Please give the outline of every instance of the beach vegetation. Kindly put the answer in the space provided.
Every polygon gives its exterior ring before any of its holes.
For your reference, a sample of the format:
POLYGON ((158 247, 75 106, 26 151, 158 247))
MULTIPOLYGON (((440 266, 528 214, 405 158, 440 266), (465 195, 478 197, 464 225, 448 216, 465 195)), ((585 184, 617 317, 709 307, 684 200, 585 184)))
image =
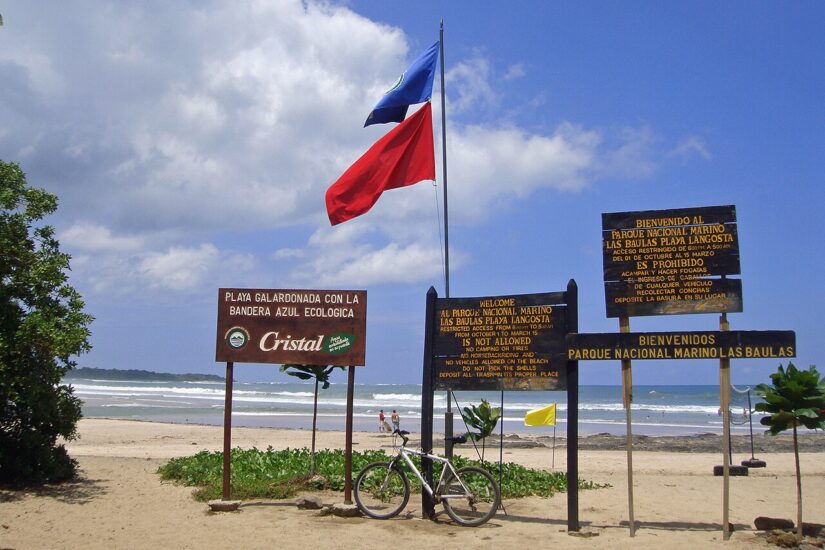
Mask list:
POLYGON ((463 408, 461 414, 465 422, 469 428, 474 428, 476 432, 470 431, 466 434, 467 438, 474 442, 481 441, 482 445, 481 463, 484 464, 485 448, 485 439, 492 434, 496 427, 501 416, 501 407, 492 407, 487 400, 482 399, 480 405, 471 405, 463 408))
MULTIPOLYGON (((316 459, 317 476, 306 475, 311 453, 307 448, 275 451, 270 447, 265 450, 232 448, 231 495, 234 500, 293 498, 299 492, 325 490, 343 492, 345 483, 345 455, 341 449, 318 451, 316 459)), ((158 472, 162 480, 172 480, 185 485, 198 487, 195 498, 205 501, 221 498, 223 452, 202 451, 194 456, 175 458, 159 468, 158 472)), ((559 492, 567 492, 566 473, 535 470, 513 463, 504 463, 502 467, 502 498, 520 498, 530 496, 550 497, 559 492)), ((381 450, 353 451, 352 458, 352 471, 357 472, 371 462, 387 461, 393 458, 381 450)), ((454 455, 453 463, 456 468, 482 465, 477 461, 454 455)), ((606 487, 590 481, 579 480, 579 489, 596 489, 606 487)), ((414 476, 409 476, 413 491, 420 492, 421 488, 414 476)), ((440 476, 440 464, 434 464, 434 477, 440 476)), ((417 468, 421 468, 419 457, 412 457, 417 468)), ((497 464, 491 472, 497 478, 498 468, 497 464)))
POLYGON ((754 390, 764 401, 756 404, 756 411, 767 414, 759 422, 768 427, 767 434, 776 435, 787 430, 792 430, 795 460, 797 495, 797 536, 802 537, 802 489, 798 445, 798 427, 801 426, 810 430, 825 429, 825 380, 819 374, 815 366, 811 366, 806 370, 798 370, 790 361, 786 370, 781 364, 776 372, 770 375, 772 384, 759 384, 754 390))
POLYGON ((309 473, 312 477, 316 471, 315 459, 318 394, 320 384, 324 390, 330 386, 330 377, 335 368, 345 369, 343 366, 333 365, 328 366, 314 365, 284 364, 280 367, 280 371, 303 380, 314 380, 314 394, 311 449, 310 454, 309 473))
POLYGON ((76 464, 57 439, 70 440, 76 436, 76 425, 81 416, 81 402, 73 393, 71 386, 60 383, 65 374, 75 366, 72 357, 90 350, 89 327, 93 317, 83 312, 84 303, 80 295, 68 282, 70 255, 61 252, 54 228, 40 223, 44 217, 56 211, 58 198, 42 189, 29 187, 24 173, 17 164, 0 161, 0 484, 15 485, 64 481, 74 476, 76 464))

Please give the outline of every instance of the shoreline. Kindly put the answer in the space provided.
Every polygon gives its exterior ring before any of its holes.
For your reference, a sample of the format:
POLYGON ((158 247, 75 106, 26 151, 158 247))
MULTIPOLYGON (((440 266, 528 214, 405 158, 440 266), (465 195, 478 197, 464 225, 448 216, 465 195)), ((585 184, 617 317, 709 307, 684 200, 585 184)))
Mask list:
MULTIPOLYGON (((711 453, 723 451, 722 435, 706 432, 684 435, 647 435, 633 433, 633 451, 683 453, 711 453)), ((547 448, 566 449, 565 430, 557 430, 554 446, 553 435, 519 432, 505 432, 503 448, 547 448)), ((627 451, 627 436, 603 432, 579 435, 579 450, 606 451, 627 451)), ((793 453, 792 435, 785 433, 773 437, 761 431, 753 435, 753 453, 793 453)), ((176 426, 190 426, 224 430, 222 425, 192 422, 181 423, 152 420, 94 417, 83 417, 80 422, 85 423, 96 421, 136 423, 176 426)), ((825 453, 825 433, 810 432, 798 434, 799 451, 809 453, 825 453)), ((311 428, 299 427, 237 426, 233 424, 232 432, 239 430, 261 430, 267 432, 288 432, 311 433, 311 428)), ((749 435, 735 434, 731 436, 731 449, 734 454, 751 454, 751 439, 749 435)), ((443 431, 433 431, 433 448, 443 447, 443 431)), ((499 447, 499 432, 487 437, 486 447, 499 447)), ((318 428, 315 433, 343 433, 342 429, 318 428)), ((380 433, 355 429, 354 434, 382 436, 380 433)), ((411 433, 411 441, 416 441, 416 432, 407 428, 411 433)))
MULTIPOLYGON (((578 515, 582 531, 589 539, 567 534, 567 495, 505 500, 504 509, 481 528, 459 528, 441 513, 435 522, 421 518, 420 498, 412 497, 405 513, 388 521, 318 515, 316 511, 298 510, 293 500, 247 502, 235 513, 212 513, 192 496, 193 488, 161 481, 155 471, 170 458, 222 449, 223 429, 219 426, 83 418, 78 425, 79 438, 66 444, 70 454, 79 464, 79 479, 70 483, 20 491, 0 490, 0 548, 28 549, 41 548, 236 548, 339 548, 386 547, 406 541, 423 549, 468 546, 508 549, 527 546, 592 549, 726 548, 733 549, 772 548, 752 524, 757 516, 796 518, 795 466, 791 450, 760 455, 768 467, 754 470, 748 476, 731 478, 730 521, 735 529, 730 540, 722 542, 722 480, 711 473, 722 452, 677 452, 662 449, 633 451, 636 536, 629 538, 626 453, 613 449, 615 436, 583 437, 596 445, 597 450, 580 447, 578 458, 580 479, 610 485, 602 489, 579 491, 578 515)), ((821 449, 799 454, 803 475, 803 518, 806 523, 825 523, 825 509, 818 505, 825 492, 825 465, 821 449)), ((232 428, 232 447, 274 449, 309 447, 311 429, 232 428)), ((566 468, 566 451, 552 453, 543 440, 532 440, 539 445, 521 446, 527 439, 519 434, 506 435, 502 459, 528 467, 563 472, 566 468)), ((393 436, 376 432, 353 432, 354 450, 383 449, 391 453, 393 436)), ((317 448, 344 448, 345 438, 343 431, 319 431, 317 448)), ((344 501, 341 493, 317 492, 325 504, 344 501)), ((456 453, 472 457, 473 449, 463 445, 456 453)), ((488 441, 488 460, 497 461, 499 452, 493 452, 488 441)))

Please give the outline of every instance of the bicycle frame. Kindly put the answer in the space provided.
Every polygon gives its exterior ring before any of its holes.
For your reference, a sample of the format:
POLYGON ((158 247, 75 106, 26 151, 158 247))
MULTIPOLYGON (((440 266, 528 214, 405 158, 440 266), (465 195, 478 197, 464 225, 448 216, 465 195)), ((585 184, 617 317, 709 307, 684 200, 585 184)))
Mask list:
POLYGON ((414 475, 422 485, 422 487, 431 496, 437 499, 458 498, 464 498, 466 495, 439 495, 438 491, 445 479, 448 469, 459 482, 466 493, 469 493, 468 488, 464 485, 455 468, 448 459, 435 455, 412 449, 408 449, 402 446, 397 455, 392 461, 391 466, 395 464, 399 457, 403 459, 414 475), (439 479, 435 486, 435 490, 431 488, 414 464, 409 456, 410 454, 440 462, 444 465, 439 479))

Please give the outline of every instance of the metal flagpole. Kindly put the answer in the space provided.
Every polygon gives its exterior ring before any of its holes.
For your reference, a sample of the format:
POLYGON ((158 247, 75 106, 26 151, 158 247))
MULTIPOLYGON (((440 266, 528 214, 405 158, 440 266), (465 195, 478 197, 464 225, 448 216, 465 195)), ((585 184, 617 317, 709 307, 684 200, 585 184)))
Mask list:
MULTIPOLYGON (((444 256, 445 278, 445 297, 450 298, 449 257, 449 238, 447 173, 446 130, 445 72, 444 39, 444 23, 442 18, 440 25, 440 34, 439 38, 441 95, 442 139, 442 170, 444 217, 444 256)), ((453 444, 452 440, 453 430, 452 392, 447 390, 447 408, 445 414, 445 454, 448 458, 452 458, 453 450, 453 444)))

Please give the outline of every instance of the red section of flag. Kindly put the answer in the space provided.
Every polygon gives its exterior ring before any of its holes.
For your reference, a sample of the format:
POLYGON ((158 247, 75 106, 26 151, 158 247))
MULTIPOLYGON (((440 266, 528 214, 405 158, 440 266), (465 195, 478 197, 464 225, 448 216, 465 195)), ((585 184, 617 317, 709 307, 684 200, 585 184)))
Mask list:
POLYGON ((412 185, 422 180, 435 180, 435 165, 431 105, 428 101, 422 108, 395 127, 377 142, 342 175, 326 192, 326 207, 331 224, 336 225, 365 213, 375 204, 384 190, 412 185))

